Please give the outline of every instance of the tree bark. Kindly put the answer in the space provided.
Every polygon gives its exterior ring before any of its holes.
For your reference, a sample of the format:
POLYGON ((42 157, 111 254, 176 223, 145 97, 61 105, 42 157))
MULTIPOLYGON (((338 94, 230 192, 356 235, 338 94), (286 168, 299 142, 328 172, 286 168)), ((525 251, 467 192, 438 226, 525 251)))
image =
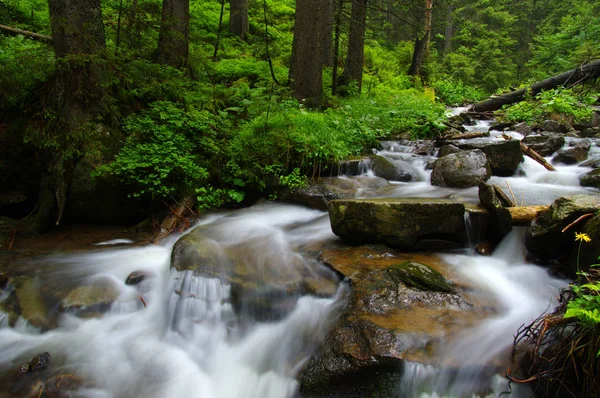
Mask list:
POLYGON ((160 64, 167 65, 179 69, 187 68, 188 64, 189 44, 189 0, 163 0, 161 24, 159 34, 158 46, 156 53, 156 62, 160 64))
POLYGON ((229 30, 234 34, 240 38, 241 40, 245 40, 245 36, 249 29, 248 11, 249 7, 249 0, 230 0, 230 9, 229 30))
POLYGON ((336 0, 323 0, 326 1, 326 8, 324 14, 324 22, 322 25, 323 29, 322 36, 322 40, 323 66, 333 66, 333 41, 334 13, 336 6, 336 0))
POLYGON ((481 112, 494 111, 499 109, 503 106, 517 102, 522 101, 528 92, 531 96, 535 96, 543 90, 550 90, 561 86, 566 87, 570 87, 590 79, 595 79, 600 77, 600 60, 596 60, 579 67, 549 78, 536 83, 527 88, 521 89, 497 96, 493 96, 488 99, 475 104, 470 109, 475 112, 481 112))
POLYGON ((50 22, 55 53, 57 60, 55 73, 47 84, 48 91, 43 93, 41 100, 42 113, 54 116, 40 121, 40 128, 31 133, 32 142, 39 147, 41 157, 47 159, 47 172, 41 177, 38 203, 32 212, 17 224, 20 233, 38 233, 48 228, 52 223, 59 224, 65 207, 67 191, 71 181, 74 168, 84 152, 86 142, 90 136, 91 124, 100 110, 104 92, 103 87, 105 72, 102 60, 106 47, 100 0, 81 0, 74 2, 67 0, 49 0, 50 22))
POLYGON ((289 74, 289 83, 293 91, 294 98, 303 101, 305 106, 309 108, 320 108, 322 104, 322 73, 323 61, 321 36, 322 31, 324 4, 323 0, 296 0, 295 22, 291 62, 289 74))
POLYGON ((29 31, 16 28, 5 25, 0 24, 0 30, 8 34, 17 35, 22 35, 28 38, 39 41, 48 43, 52 43, 52 37, 50 36, 40 34, 29 31))
POLYGON ((347 55, 344 70, 338 82, 338 86, 346 86, 353 82, 356 82, 359 93, 362 87, 362 83, 364 62, 364 48, 367 10, 367 0, 352 0, 352 4, 350 30, 347 55))
POLYGON ((422 37, 419 37, 419 34, 416 35, 413 55, 410 68, 409 69, 408 74, 412 76, 422 76, 422 66, 427 55, 431 32, 432 10, 433 4, 433 0, 426 0, 426 4, 424 18, 424 33, 422 37))

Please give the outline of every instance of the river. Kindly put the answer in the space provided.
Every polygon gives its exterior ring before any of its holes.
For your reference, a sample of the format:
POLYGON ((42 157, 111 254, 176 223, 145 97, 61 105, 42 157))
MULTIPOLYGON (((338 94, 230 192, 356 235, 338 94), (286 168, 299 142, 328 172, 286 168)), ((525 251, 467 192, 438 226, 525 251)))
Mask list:
MULTIPOLYGON (((4 374, 0 397, 38 395, 27 383, 21 383, 10 371, 40 352, 50 352, 52 356, 51 374, 75 374, 83 382, 68 395, 72 397, 172 398, 187 397, 226 398, 281 398, 298 396, 300 372, 321 345, 343 308, 350 291, 350 286, 342 281, 332 295, 292 295, 277 318, 263 320, 253 317, 236 307, 230 283, 220 277, 202 277, 191 272, 170 270, 171 252, 178 234, 157 245, 139 245, 132 240, 108 240, 81 250, 62 250, 56 245, 44 246, 42 256, 34 249, 21 247, 14 263, 31 270, 44 294, 48 312, 59 313, 59 298, 78 285, 100 285, 116 291, 116 300, 99 314, 60 314, 55 328, 41 330, 20 319, 10 328, 6 313, 0 313, 0 371, 4 374), (132 272, 141 272, 146 278, 136 286, 124 283, 132 272)), ((491 257, 478 256, 470 249, 441 255, 461 279, 478 288, 475 293, 494 303, 494 313, 446 343, 438 362, 460 364, 451 368, 409 362, 397 376, 396 397, 471 397, 484 390, 495 396, 508 389, 506 379, 480 365, 492 362, 509 350, 517 329, 553 307, 556 294, 567 282, 553 277, 544 268, 524 263, 523 229, 515 229, 496 249, 491 257)), ((205 215, 195 226, 223 248, 243 248, 247 259, 258 271, 294 275, 325 275, 335 275, 317 260, 318 249, 338 240, 331 230, 327 213, 285 203, 262 203, 247 209, 205 215)), ((443 197, 478 203, 477 188, 457 189, 433 187, 425 164, 435 157, 414 156, 410 142, 386 142, 378 152, 414 176, 412 182, 392 182, 383 188, 371 189, 359 182, 373 176, 367 166, 362 177, 338 177, 358 181, 356 197, 443 197)), ((559 196, 591 192, 579 186, 578 177, 590 169, 576 166, 559 166, 557 172, 550 172, 526 157, 516 177, 492 177, 491 183, 502 186, 509 184, 518 202, 528 205, 550 203, 559 196)), ((529 391, 515 387, 513 396, 529 396, 529 391)), ((470 130, 488 130, 488 122, 480 122, 470 130)), ((493 133, 487 140, 502 140, 498 133, 493 133)), ((592 144, 591 154, 599 153, 598 145, 592 144)))

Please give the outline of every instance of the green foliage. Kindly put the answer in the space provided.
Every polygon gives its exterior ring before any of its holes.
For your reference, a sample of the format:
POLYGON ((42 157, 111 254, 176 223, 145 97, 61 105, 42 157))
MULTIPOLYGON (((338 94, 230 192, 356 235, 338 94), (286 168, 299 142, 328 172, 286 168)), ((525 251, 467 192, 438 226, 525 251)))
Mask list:
POLYGON ((192 190, 195 186, 207 183, 210 175, 208 170, 211 158, 219 151, 216 129, 223 123, 207 111, 197 110, 186 111, 176 104, 168 101, 159 101, 151 104, 149 109, 142 113, 129 116, 125 119, 123 128, 129 134, 120 152, 113 162, 99 169, 97 173, 110 173, 132 188, 133 196, 138 197, 142 196, 163 197, 192 190))
POLYGON ((514 123, 523 121, 529 123, 539 123, 551 118, 560 118, 568 121, 574 123, 589 121, 592 115, 592 110, 587 104, 591 103, 596 99, 588 94, 576 94, 572 89, 555 89, 541 92, 533 98, 529 98, 523 101, 505 107, 503 113, 500 118, 502 120, 514 123))
POLYGON ((461 81, 445 75, 444 77, 433 80, 430 84, 435 90, 436 97, 440 99, 444 103, 449 106, 457 106, 475 102, 480 100, 485 97, 485 93, 481 90, 473 86, 469 86, 461 81))
POLYGON ((600 323, 600 282, 593 283, 586 283, 579 285, 572 285, 571 289, 576 296, 568 302, 567 309, 564 316, 566 318, 576 318, 579 323, 586 326, 594 327, 600 323))
POLYGON ((0 36, 0 109, 18 106, 31 96, 34 95, 34 90, 51 75, 54 69, 54 58, 52 53, 46 44, 41 43, 26 39, 22 36, 11 37, 7 36, 0 36))

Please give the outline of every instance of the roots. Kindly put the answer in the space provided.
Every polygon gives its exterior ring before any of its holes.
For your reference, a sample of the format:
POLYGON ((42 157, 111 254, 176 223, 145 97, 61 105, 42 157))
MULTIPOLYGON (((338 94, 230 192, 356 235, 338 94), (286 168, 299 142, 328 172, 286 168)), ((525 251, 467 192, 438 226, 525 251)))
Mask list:
MULTIPOLYGON (((540 317, 530 324, 520 328, 515 337, 513 349, 513 355, 526 352, 520 363, 521 367, 520 371, 521 379, 507 374, 513 382, 524 383, 532 383, 537 397, 564 397, 585 398, 600 397, 600 324, 591 325, 578 322, 577 318, 564 318, 568 303, 576 297, 576 293, 570 288, 561 292, 559 299, 559 306, 551 313, 540 317)), ((595 269, 587 270, 589 278, 596 280, 600 280, 600 271, 595 269)))

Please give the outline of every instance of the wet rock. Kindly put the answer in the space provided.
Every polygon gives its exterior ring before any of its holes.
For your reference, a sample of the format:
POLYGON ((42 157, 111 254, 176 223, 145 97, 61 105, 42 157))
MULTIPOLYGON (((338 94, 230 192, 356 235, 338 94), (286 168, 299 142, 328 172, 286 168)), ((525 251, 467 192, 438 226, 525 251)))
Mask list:
POLYGON ((487 232, 489 240, 496 244, 512 231, 512 219, 508 210, 507 210, 491 185, 484 183, 479 184, 479 189, 478 193, 480 201, 482 207, 489 211, 490 217, 489 227, 487 232))
POLYGON ((600 138, 600 127, 592 127, 590 128, 586 128, 579 132, 577 136, 584 138, 600 138))
POLYGON ((230 290, 230 301, 236 313, 261 321, 281 319, 291 311, 301 294, 312 294, 323 296, 335 293, 339 280, 336 274, 324 270, 322 274, 307 266, 299 256, 283 253, 279 250, 265 250, 269 243, 259 229, 255 230, 257 237, 242 244, 220 244, 206 236, 209 234, 225 241, 226 237, 218 234, 230 234, 225 228, 222 232, 215 228, 208 231, 201 227, 197 228, 180 238, 174 245, 171 260, 171 268, 179 272, 176 276, 180 281, 181 287, 178 293, 182 300, 189 299, 204 300, 189 287, 199 282, 198 278, 215 279, 230 290), (317 283, 310 278, 320 280, 317 283))
MULTIPOLYGON (((360 246, 356 247, 343 247, 325 250, 320 257, 323 262, 351 280, 351 294, 338 325, 328 336, 320 353, 311 359, 301 378, 301 391, 303 396, 335 396, 343 389, 343 396, 394 396, 394 386, 388 390, 387 377, 400 370, 404 360, 414 360, 423 351, 433 352, 441 337, 472 323, 476 317, 471 305, 458 295, 447 292, 424 290, 419 287, 409 287, 404 281, 413 279, 405 274, 399 264, 416 264, 419 269, 426 267, 425 275, 436 274, 447 283, 448 267, 433 256, 401 253, 382 246, 360 246), (349 380, 342 387, 339 380, 349 380)), ((424 278, 417 277, 420 285, 424 278)), ((442 289, 449 287, 442 282, 442 289)))
POLYGON ((40 286, 37 280, 27 277, 21 277, 14 280, 15 286, 15 292, 19 305, 19 311, 22 317, 26 319, 32 326, 43 329, 52 329, 55 325, 55 319, 49 316, 49 312, 40 291, 40 286))
MULTIPOLYGON (((532 222, 526 233, 525 244, 531 258, 541 263, 557 262, 563 266, 567 266, 572 256, 572 251, 576 245, 572 231, 579 230, 582 225, 568 233, 562 233, 563 229, 582 215, 589 213, 594 213, 600 209, 600 195, 575 195, 567 197, 562 197, 555 200, 548 210, 542 212, 538 218, 532 222)), ((562 268, 567 273, 572 273, 573 269, 562 268)))
MULTIPOLYGON (((282 196, 282 200, 289 202, 303 205, 314 209, 323 210, 327 210, 327 204, 332 200, 350 198, 354 197, 359 185, 358 181, 354 179, 336 178, 321 178, 310 180, 305 187, 286 193, 282 196)), ((377 183, 381 185, 388 185, 387 181, 380 179, 373 179, 373 183, 377 183)))
POLYGON ((339 175, 356 176, 365 173, 368 163, 370 163, 370 158, 357 157, 356 158, 352 158, 344 160, 345 161, 340 162, 339 171, 339 175))
POLYGON ((431 181, 432 185, 459 188, 465 188, 473 186, 477 186, 480 182, 487 181, 491 175, 491 169, 485 154, 480 150, 470 150, 444 156, 435 161, 431 177, 431 181))
POLYGON ((571 129, 570 128, 566 123, 562 123, 558 121, 554 120, 547 120, 543 122, 541 126, 542 130, 547 131, 565 134, 571 129))
POLYGON ((47 368, 50 364, 51 360, 51 356, 49 352, 44 352, 37 355, 28 361, 21 364, 19 368, 19 373, 21 374, 34 372, 42 370, 47 368))
POLYGON ((412 261, 407 261, 402 263, 391 265, 387 270, 394 282, 398 283, 402 283, 409 287, 427 291, 435 291, 453 293, 454 290, 450 282, 439 272, 424 264, 412 261))
POLYGON ((431 239, 438 240, 438 245, 432 240, 430 250, 435 250, 444 242, 449 243, 456 247, 464 247, 466 236, 464 221, 465 208, 464 204, 440 199, 422 198, 405 199, 358 199, 336 200, 329 203, 329 214, 333 232, 347 242, 352 244, 375 243, 383 243, 393 247, 411 251, 421 241, 431 239))
POLYGON ((460 144, 459 148, 467 150, 474 150, 478 149, 485 153, 487 159, 491 167, 492 173, 493 175, 502 176, 509 176, 513 175, 523 160, 523 155, 520 148, 520 144, 518 140, 507 140, 509 141, 482 143, 472 143, 460 144))
POLYGON ((579 165, 581 167, 590 167, 594 169, 600 167, 600 158, 591 158, 593 159, 588 159, 588 160, 584 162, 579 165))
POLYGON ((523 122, 516 124, 511 127, 512 130, 517 132, 521 134, 526 137, 533 132, 533 130, 531 126, 524 122, 523 122))
POLYGON ((600 189, 600 169, 596 169, 580 177, 580 185, 583 186, 596 188, 600 189))
POLYGON ((578 147, 584 149, 584 150, 589 152, 589 151, 591 148, 591 141, 588 139, 580 139, 582 140, 578 140, 571 144, 572 147, 578 147))
POLYGON ((438 157, 442 157, 450 154, 457 153, 461 151, 457 146, 450 144, 440 147, 438 154, 438 157))
POLYGON ((493 252, 493 246, 488 242, 484 242, 477 244, 474 248, 475 252, 483 256, 490 256, 493 252))
POLYGON ((0 193, 0 205, 9 205, 21 203, 27 200, 27 195, 21 192, 17 191, 4 191, 0 193))
POLYGON ((435 144, 433 140, 426 140, 417 145, 419 146, 414 149, 413 153, 418 155, 429 156, 427 155, 432 155, 435 150, 435 144))
POLYGON ((588 155, 588 151, 581 147, 571 147, 573 148, 563 149, 559 150, 552 160, 552 164, 556 164, 560 163, 569 165, 578 163, 583 161, 587 159, 588 155))
POLYGON ((98 312, 102 312, 109 308, 112 303, 119 297, 120 293, 115 285, 110 282, 106 282, 95 285, 77 287, 68 294, 60 303, 60 310, 64 312, 73 312, 80 314, 87 312, 93 313, 98 312))
MULTIPOLYGON (((600 127, 600 112, 596 110, 596 111, 593 112, 591 120, 591 127, 597 128, 600 127)), ((600 134, 600 131, 599 132, 600 134)))
MULTIPOLYGON (((595 264, 600 263, 599 256, 600 258, 600 215, 596 213, 593 217, 589 218, 581 228, 581 232, 586 233, 590 238, 592 240, 581 245, 581 250, 577 249, 578 253, 572 252, 571 258, 579 257, 580 267, 583 269, 595 264)), ((571 268, 576 270, 577 264, 570 264, 571 268)))
POLYGON ((85 381, 81 377, 70 374, 63 374, 51 378, 44 382, 44 398, 72 398, 75 392, 85 386, 85 381))
POLYGON ((373 173, 377 176, 385 179, 389 181, 400 181, 407 182, 412 180, 412 175, 409 173, 398 169, 394 163, 388 159, 382 156, 374 155, 372 158, 372 169, 373 173))
POLYGON ((128 285, 137 285, 151 276, 152 275, 147 272, 143 271, 135 271, 128 275, 126 279, 125 284, 128 285))
POLYGON ((532 135, 528 136, 521 141, 542 156, 549 156, 559 150, 564 146, 565 142, 564 136, 558 134, 547 132, 542 132, 536 135, 532 135))

